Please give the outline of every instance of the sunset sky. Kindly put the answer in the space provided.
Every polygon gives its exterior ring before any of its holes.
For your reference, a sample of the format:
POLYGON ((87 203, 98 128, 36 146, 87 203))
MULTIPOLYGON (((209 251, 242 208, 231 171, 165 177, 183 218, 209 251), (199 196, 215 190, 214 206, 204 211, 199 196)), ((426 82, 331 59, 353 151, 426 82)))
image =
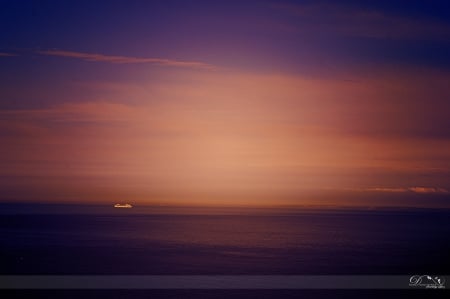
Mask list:
POLYGON ((12 1, 0 1, 0 201, 72 202, 93 203, 128 202, 142 204, 314 205, 319 204, 376 206, 380 205, 450 207, 450 8, 446 1, 297 1, 12 1))

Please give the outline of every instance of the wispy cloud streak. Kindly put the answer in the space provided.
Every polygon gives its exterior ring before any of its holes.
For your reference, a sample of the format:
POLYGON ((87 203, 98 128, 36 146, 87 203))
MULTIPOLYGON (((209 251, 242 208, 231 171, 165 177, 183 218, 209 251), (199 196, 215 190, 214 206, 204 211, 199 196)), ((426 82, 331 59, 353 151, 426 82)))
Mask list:
POLYGON ((402 187, 392 188, 384 187, 380 187, 364 189, 364 191, 385 192, 395 193, 402 192, 411 192, 423 194, 436 193, 448 193, 450 192, 446 189, 438 187, 431 187, 416 186, 412 187, 408 187, 406 188, 402 187))
POLYGON ((132 57, 128 56, 107 55, 95 53, 89 53, 72 51, 58 50, 43 50, 36 52, 42 55, 65 57, 79 59, 86 61, 97 62, 104 62, 118 64, 139 64, 146 63, 165 66, 176 67, 188 68, 201 69, 213 69, 216 67, 210 64, 194 61, 183 61, 159 58, 132 57))
POLYGON ((0 57, 10 57, 17 56, 17 54, 10 53, 0 52, 0 57))

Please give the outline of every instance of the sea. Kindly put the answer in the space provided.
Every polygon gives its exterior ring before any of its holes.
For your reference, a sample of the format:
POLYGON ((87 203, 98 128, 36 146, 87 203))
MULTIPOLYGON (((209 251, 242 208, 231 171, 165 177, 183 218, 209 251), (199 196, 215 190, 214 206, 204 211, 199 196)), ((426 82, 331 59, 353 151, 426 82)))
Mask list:
MULTIPOLYGON (((182 207, 136 206, 130 209, 115 208, 111 205, 37 204, 2 203, 0 207, 0 275, 128 275, 203 276, 292 275, 448 275, 450 271, 450 209, 382 208, 285 207, 281 208, 229 207, 182 207)), ((243 289, 203 290, 199 289, 135 290, 105 290, 0 290, 8 298, 239 298, 372 298, 389 295, 393 298, 423 295, 448 296, 448 290, 261 290, 243 289)))

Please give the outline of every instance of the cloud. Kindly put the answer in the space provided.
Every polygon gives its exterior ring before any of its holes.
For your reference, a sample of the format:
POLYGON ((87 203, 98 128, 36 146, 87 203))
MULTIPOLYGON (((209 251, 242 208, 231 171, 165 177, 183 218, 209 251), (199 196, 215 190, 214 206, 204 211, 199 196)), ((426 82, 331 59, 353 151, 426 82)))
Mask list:
POLYGON ((365 191, 386 192, 394 193, 411 192, 422 194, 428 194, 432 193, 439 194, 448 193, 450 192, 446 189, 438 187, 431 187, 416 186, 412 187, 398 187, 394 188, 388 187, 382 187, 368 188, 363 190, 365 191))
POLYGON ((449 191, 443 188, 429 187, 411 187, 407 190, 417 193, 449 193, 449 191))
POLYGON ((40 54, 44 55, 73 58, 80 59, 85 61, 98 62, 105 62, 117 64, 139 64, 146 63, 165 66, 186 68, 203 69, 214 69, 215 66, 206 63, 194 61, 183 61, 167 59, 157 58, 148 58, 136 57, 124 56, 108 55, 93 53, 78 52, 74 51, 56 50, 44 50, 36 52, 40 54))
POLYGON ((388 38, 422 40, 448 40, 450 37, 450 27, 448 23, 427 19, 420 19, 406 16, 390 14, 379 10, 366 10, 346 5, 340 5, 328 3, 316 3, 312 4, 276 4, 272 6, 296 18, 295 26, 297 31, 319 33, 331 33, 352 36, 375 38, 388 38))
POLYGON ((0 110, 0 125, 2 121, 7 123, 14 122, 21 122, 25 123, 29 122, 42 123, 99 123, 126 122, 134 120, 138 114, 139 115, 143 108, 137 108, 130 105, 115 103, 96 101, 92 102, 80 103, 65 103, 46 108, 38 109, 0 110))
POLYGON ((391 188, 381 187, 377 187, 375 188, 371 188, 365 189, 365 191, 369 191, 384 192, 391 192, 395 193, 400 192, 406 192, 409 190, 406 188, 391 188))
POLYGON ((17 56, 17 54, 10 53, 0 52, 0 57, 10 57, 17 56))

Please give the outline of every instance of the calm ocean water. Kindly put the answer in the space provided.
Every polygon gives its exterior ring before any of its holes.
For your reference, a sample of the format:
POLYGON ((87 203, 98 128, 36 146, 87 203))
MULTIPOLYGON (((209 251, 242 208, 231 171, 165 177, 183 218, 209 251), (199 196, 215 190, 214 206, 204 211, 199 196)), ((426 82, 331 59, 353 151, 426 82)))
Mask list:
MULTIPOLYGON (((150 208, 116 209, 109 207, 30 205, 3 205, 0 214, 0 274, 238 274, 264 275, 269 274, 396 274, 409 275, 429 273, 442 275, 450 273, 450 212, 446 210, 346 210, 322 209, 318 210, 218 209, 190 209, 150 208)), ((259 295, 267 294, 272 299, 269 291, 259 295)))
POLYGON ((310 210, 298 211, 287 210, 221 209, 159 209, 150 208, 116 209, 109 207, 57 206, 4 206, 0 220, 0 270, 2 274, 214 274, 382 274, 449 273, 450 267, 450 213, 446 210, 310 210))

